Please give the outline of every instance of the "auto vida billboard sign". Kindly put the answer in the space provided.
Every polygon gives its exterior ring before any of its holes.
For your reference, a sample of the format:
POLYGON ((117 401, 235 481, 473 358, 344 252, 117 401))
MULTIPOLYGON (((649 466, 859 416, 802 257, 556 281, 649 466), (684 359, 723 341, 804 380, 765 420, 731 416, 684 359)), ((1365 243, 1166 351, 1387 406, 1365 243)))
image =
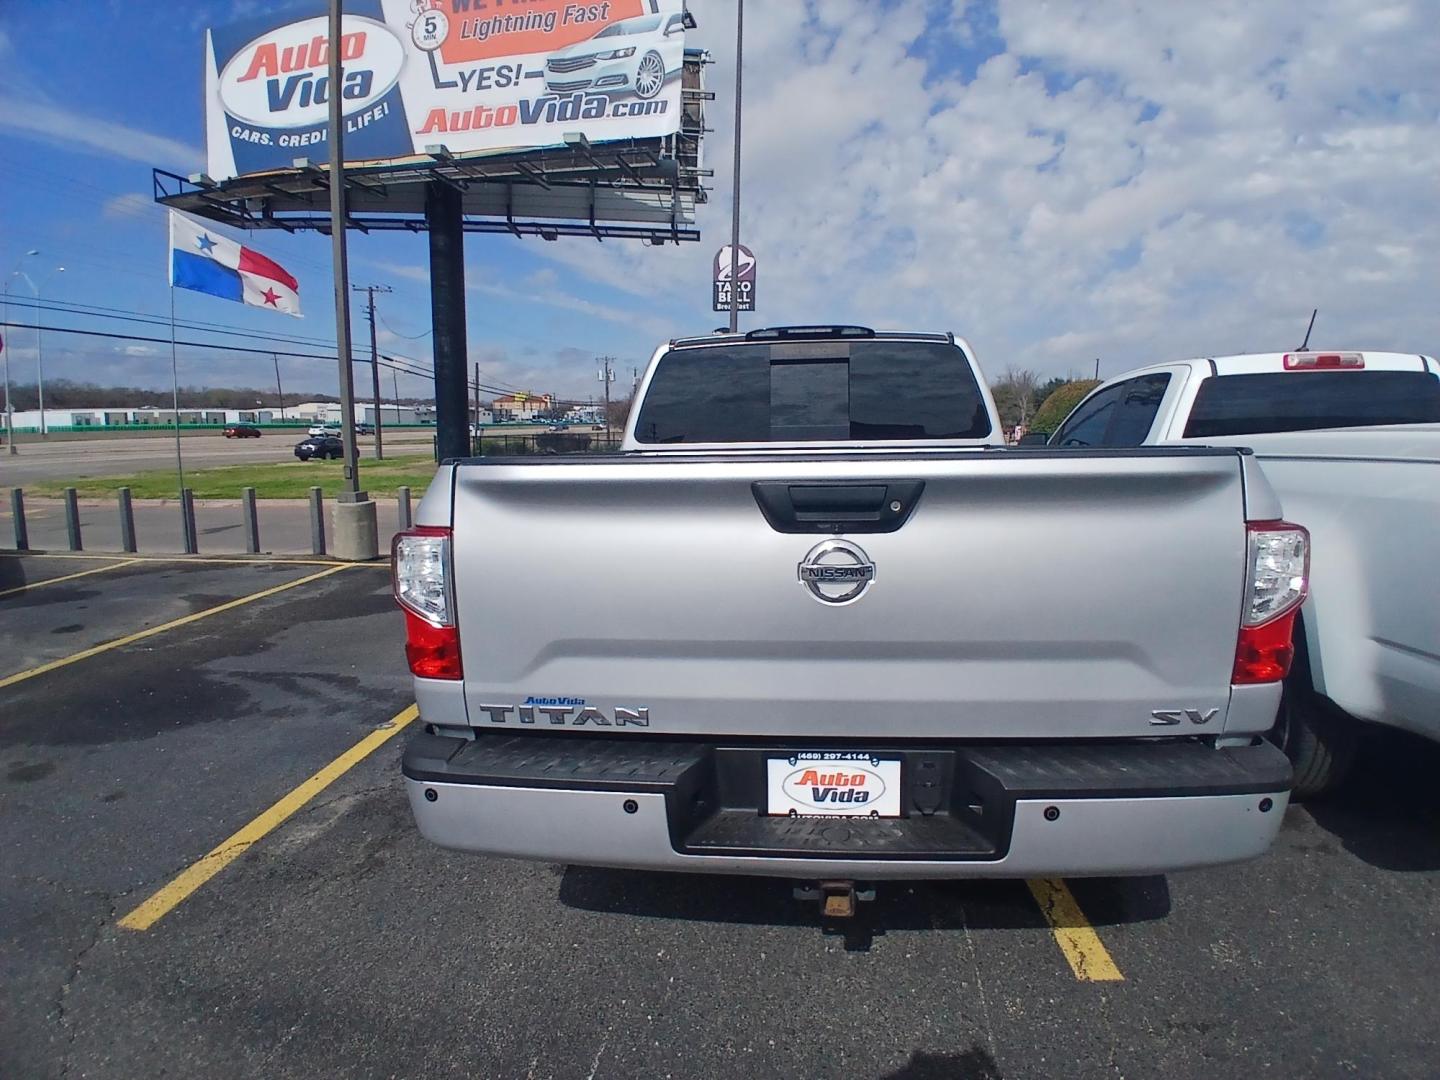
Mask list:
MULTIPOLYGON (((452 154, 561 145, 565 133, 581 131, 590 141, 657 137, 675 133, 680 123, 680 77, 685 49, 682 0, 526 0, 348 0, 342 26, 342 102, 347 162, 371 162, 423 155, 426 145, 444 144, 452 154)), ((296 157, 325 161, 330 93, 328 20, 318 4, 311 14, 271 16, 207 31, 206 41, 207 172, 215 179, 292 167, 296 157)))

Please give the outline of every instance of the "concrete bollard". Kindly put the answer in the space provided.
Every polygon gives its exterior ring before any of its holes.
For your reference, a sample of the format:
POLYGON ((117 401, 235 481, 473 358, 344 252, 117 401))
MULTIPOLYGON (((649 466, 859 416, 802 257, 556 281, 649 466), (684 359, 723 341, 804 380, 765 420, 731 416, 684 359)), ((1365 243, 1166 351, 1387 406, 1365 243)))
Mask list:
POLYGON ((14 534, 14 548, 19 551, 25 551, 29 549, 28 540, 28 530, 26 525, 23 495, 23 490, 15 487, 11 492, 12 523, 14 534))
POLYGON ((181 495, 182 528, 185 554, 198 554, 198 538, 192 489, 184 488, 181 495))
POLYGON ((127 487, 121 487, 117 492, 121 543, 122 551, 129 553, 136 553, 138 549, 131 489, 127 487))
POLYGON ((69 547, 69 551, 79 551, 83 550, 78 507, 77 490, 73 487, 66 487, 64 493, 65 513, 69 547))
POLYGON ((312 553, 316 555, 326 555, 326 540, 323 507, 323 493, 321 487, 315 486, 310 489, 310 513, 311 523, 312 553))
POLYGON ((242 506, 246 544, 246 552, 253 554, 259 554, 260 548, 257 507, 256 500, 256 491, 254 487, 244 487, 242 493, 242 506))
POLYGON ((411 528, 413 524, 411 501, 411 489, 407 486, 399 486, 397 492, 398 514, 398 527, 403 530, 411 528))

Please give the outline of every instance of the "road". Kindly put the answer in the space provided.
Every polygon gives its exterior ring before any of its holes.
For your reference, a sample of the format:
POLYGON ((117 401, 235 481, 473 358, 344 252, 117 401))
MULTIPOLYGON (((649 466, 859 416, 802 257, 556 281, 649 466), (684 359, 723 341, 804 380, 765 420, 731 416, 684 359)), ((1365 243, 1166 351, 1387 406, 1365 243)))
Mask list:
MULTIPOLYGON (((105 436, 92 439, 20 442, 13 457, 0 450, 0 487, 24 487, 39 481, 65 481, 90 477, 124 475, 145 471, 174 469, 175 463, 175 440, 159 436, 105 436)), ((258 439, 225 439, 218 431, 190 433, 182 436, 181 449, 186 468, 198 469, 226 465, 292 461, 294 444, 304 437, 303 431, 296 433, 267 432, 258 439)), ((405 429, 381 434, 385 446, 410 454, 428 452, 434 436, 433 429, 405 429)), ((372 453, 373 441, 369 436, 359 439, 362 459, 372 453)))
POLYGON ((1166 876, 1069 882, 1079 910, 1048 920, 1024 882, 880 885, 877 899, 834 934, 778 880, 632 873, 463 856, 431 847, 416 834, 399 780, 400 745, 416 721, 400 647, 401 621, 380 567, 0 556, 0 980, 0 1077, 134 1076, 671 1078, 854 1077, 912 1080, 1080 1077, 1433 1077, 1440 1050, 1434 971, 1440 952, 1440 749, 1389 735, 1367 741, 1356 778, 1330 802, 1289 808, 1276 848, 1254 863, 1166 876), (1122 978, 1099 982, 1066 959, 1061 939, 1086 932, 1122 978))

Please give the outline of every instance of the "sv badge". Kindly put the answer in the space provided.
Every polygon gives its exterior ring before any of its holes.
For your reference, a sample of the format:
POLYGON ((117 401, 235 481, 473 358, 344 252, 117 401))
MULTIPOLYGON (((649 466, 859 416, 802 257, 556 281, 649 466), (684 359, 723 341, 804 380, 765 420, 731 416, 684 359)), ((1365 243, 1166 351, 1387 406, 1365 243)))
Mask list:
POLYGON ((1152 711, 1150 723, 1153 725, 1164 726, 1180 725, 1187 718, 1192 724, 1201 725, 1209 723, 1218 713, 1218 707, 1202 711, 1197 709, 1181 709, 1171 710, 1161 709, 1152 711))

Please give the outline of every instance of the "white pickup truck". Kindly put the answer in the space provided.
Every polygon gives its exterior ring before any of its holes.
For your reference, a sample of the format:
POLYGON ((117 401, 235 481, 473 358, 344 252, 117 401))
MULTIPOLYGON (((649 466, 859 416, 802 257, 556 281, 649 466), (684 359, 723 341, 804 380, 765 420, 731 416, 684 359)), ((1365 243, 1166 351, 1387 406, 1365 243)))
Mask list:
POLYGON ((1285 520, 1249 450, 1213 446, 1033 452, 1004 448, 994 404, 966 343, 952 335, 831 327, 786 327, 669 341, 650 360, 619 453, 467 459, 443 464, 392 556, 423 729, 408 742, 402 772, 421 833, 447 848, 567 863, 837 880, 1143 874, 1234 861, 1262 854, 1279 829, 1292 777, 1286 755, 1260 738, 1273 724, 1306 578, 1307 534, 1285 520))
POLYGON ((1378 352, 1311 351, 1192 359, 1133 370, 1103 383, 1077 405, 1051 437, 1048 446, 1086 449, 1195 444, 1252 447, 1288 518, 1305 523, 1314 540, 1311 592, 1299 615, 1298 653, 1273 735, 1294 763, 1296 795, 1317 795, 1341 781, 1351 761, 1361 721, 1396 727, 1440 740, 1440 591, 1434 569, 1434 543, 1440 535, 1440 365, 1425 355, 1378 352))

